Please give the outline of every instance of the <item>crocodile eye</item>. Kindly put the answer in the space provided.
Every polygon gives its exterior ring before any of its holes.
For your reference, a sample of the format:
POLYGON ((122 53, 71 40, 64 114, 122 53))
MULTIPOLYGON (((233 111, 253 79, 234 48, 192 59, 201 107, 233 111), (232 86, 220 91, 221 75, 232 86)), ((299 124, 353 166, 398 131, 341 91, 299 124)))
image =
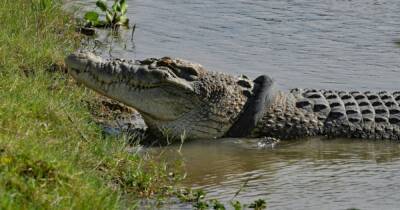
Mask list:
POLYGON ((188 67, 181 69, 187 74, 191 76, 193 76, 197 77, 199 74, 197 70, 191 67, 188 67))

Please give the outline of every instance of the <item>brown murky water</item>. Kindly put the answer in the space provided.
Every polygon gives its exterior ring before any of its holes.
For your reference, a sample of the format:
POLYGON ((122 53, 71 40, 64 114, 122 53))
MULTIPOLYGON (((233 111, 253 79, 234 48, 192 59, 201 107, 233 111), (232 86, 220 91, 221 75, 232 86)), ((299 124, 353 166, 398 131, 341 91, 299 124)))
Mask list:
MULTIPOLYGON (((130 17, 137 25, 133 43, 129 42, 130 30, 122 33, 122 43, 112 39, 112 56, 133 59, 165 56, 180 57, 201 63, 207 68, 234 74, 246 74, 253 77, 263 74, 272 75, 280 88, 320 88, 370 90, 399 90, 400 64, 400 48, 392 42, 400 37, 400 0, 201 0, 128 0, 130 17)), ((270 209, 344 209, 352 207, 364 209, 400 209, 400 145, 386 142, 338 140, 325 141, 318 139, 283 143, 272 149, 258 149, 256 140, 251 141, 237 140, 199 141, 184 144, 181 156, 176 151, 178 147, 165 148, 171 158, 184 158, 188 176, 184 184, 205 189, 210 197, 229 201, 243 184, 247 183, 244 189, 236 198, 243 202, 252 201, 257 198, 265 198, 270 209)), ((87 10, 92 7, 94 1, 72 0, 72 4, 87 10)), ((171 206, 171 208, 189 208, 189 206, 171 206)), ((102 42, 108 38, 98 37, 102 42)), ((110 52, 103 49, 106 55, 110 52)))
MULTIPOLYGON (((188 186, 198 187, 206 190, 210 198, 218 198, 227 203, 244 184, 243 189, 235 199, 248 203, 259 198, 266 199, 269 209, 345 209, 353 207, 361 209, 399 209, 400 203, 400 145, 395 143, 385 142, 377 142, 341 139, 331 140, 314 138, 314 139, 281 143, 272 149, 261 149, 257 147, 257 140, 235 139, 200 141, 185 143, 179 154, 179 145, 161 149, 171 158, 183 158, 188 176, 184 183, 188 186)), ((173 206, 170 208, 187 208, 191 206, 173 206)))

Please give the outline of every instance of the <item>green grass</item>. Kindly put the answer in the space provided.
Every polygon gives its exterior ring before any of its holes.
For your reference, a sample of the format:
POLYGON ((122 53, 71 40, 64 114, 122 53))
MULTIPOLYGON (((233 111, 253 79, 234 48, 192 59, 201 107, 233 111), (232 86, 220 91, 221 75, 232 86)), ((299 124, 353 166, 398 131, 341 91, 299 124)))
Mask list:
POLYGON ((74 24, 71 17, 60 9, 60 4, 51 0, 0 0, 0 149, 0 209, 107 209, 134 208, 137 201, 144 197, 162 198, 170 193, 169 189, 173 188, 177 178, 171 179, 168 175, 175 167, 127 152, 125 143, 122 139, 104 138, 99 129, 92 121, 88 109, 81 100, 94 100, 95 96, 93 92, 78 86, 66 75, 61 72, 52 73, 48 71, 53 64, 62 64, 65 56, 76 48, 80 38, 74 31, 74 24))

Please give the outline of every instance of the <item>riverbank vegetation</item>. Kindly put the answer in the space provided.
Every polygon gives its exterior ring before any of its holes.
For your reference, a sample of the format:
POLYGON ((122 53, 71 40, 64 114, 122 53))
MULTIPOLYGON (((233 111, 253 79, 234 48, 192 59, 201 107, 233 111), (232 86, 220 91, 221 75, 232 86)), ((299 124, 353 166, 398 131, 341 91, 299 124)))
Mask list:
MULTIPOLYGON (((79 47, 81 36, 77 33, 74 18, 65 13, 61 8, 61 2, 54 0, 0 0, 0 65, 0 209, 127 209, 144 207, 146 198, 151 200, 150 205, 157 205, 161 201, 174 197, 183 202, 191 202, 196 209, 226 209, 221 203, 215 200, 205 200, 205 194, 200 191, 193 191, 189 189, 178 189, 178 183, 184 178, 179 172, 181 167, 180 162, 168 163, 161 157, 151 157, 142 152, 138 146, 129 145, 123 137, 104 136, 92 117, 93 107, 89 103, 98 99, 94 92, 76 84, 68 75, 63 60, 65 56, 79 47)), ((266 208, 264 203, 259 200, 247 207, 258 209, 266 208)), ((243 205, 236 201, 231 204, 235 209, 242 209, 243 205)))
POLYGON ((157 160, 157 163, 144 155, 139 156, 135 147, 131 148, 131 152, 127 152, 127 145, 123 139, 104 137, 99 129, 91 119, 88 108, 82 101, 95 98, 94 93, 76 85, 63 71, 63 58, 78 47, 81 38, 74 32, 75 27, 71 17, 62 12, 60 2, 51 0, 0 0, 0 59, 0 209, 106 209, 133 208, 141 198, 151 197, 155 199, 160 199, 169 194, 172 187, 179 178, 174 172, 175 167, 157 160))
POLYGON ((118 28, 120 26, 124 26, 129 27, 129 20, 126 15, 127 11, 127 5, 126 0, 114 0, 114 1, 113 5, 109 8, 106 1, 104 0, 97 0, 96 5, 101 11, 105 13, 106 20, 102 20, 98 17, 100 16, 98 12, 94 11, 90 11, 85 13, 84 18, 86 21, 86 27, 110 27, 114 29, 118 28))

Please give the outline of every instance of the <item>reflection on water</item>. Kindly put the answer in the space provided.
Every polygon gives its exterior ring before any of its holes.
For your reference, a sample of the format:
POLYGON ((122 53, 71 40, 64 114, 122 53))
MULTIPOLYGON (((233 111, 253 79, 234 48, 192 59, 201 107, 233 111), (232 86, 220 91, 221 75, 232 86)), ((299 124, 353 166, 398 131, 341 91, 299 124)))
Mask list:
MULTIPOLYGON (((400 50, 392 41, 400 38, 400 0, 200 0, 128 0, 129 7, 129 16, 137 25, 135 36, 135 49, 129 44, 130 31, 125 31, 127 43, 119 44, 113 42, 112 56, 130 59, 137 58, 168 56, 185 58, 202 64, 209 69, 236 74, 246 74, 253 77, 263 74, 268 74, 275 78, 279 86, 285 89, 299 87, 347 89, 394 90, 399 89, 400 61, 400 50)), ((188 174, 186 182, 188 186, 204 187, 211 196, 225 201, 230 200, 243 183, 248 183, 238 197, 242 201, 251 201, 257 198, 266 198, 271 209, 342 209, 352 207, 364 209, 396 209, 400 204, 400 160, 400 145, 380 142, 359 142, 343 140, 321 141, 317 139, 312 141, 291 142, 281 145, 272 150, 259 150, 252 147, 252 143, 238 143, 237 140, 224 142, 218 141, 193 142, 184 145, 182 152, 188 174)), ((83 10, 91 9, 94 1, 78 0, 70 0, 72 4, 85 6, 83 10)), ((170 152, 171 158, 181 158, 176 152, 170 152)), ((170 147, 166 150, 176 150, 177 148, 170 147)))
MULTIPOLYGON (((188 176, 184 183, 189 186, 201 187, 207 191, 210 198, 217 198, 228 203, 243 184, 248 183, 235 199, 245 202, 250 202, 258 198, 266 199, 271 209, 343 209, 354 207, 365 209, 396 209, 400 204, 400 183, 398 179, 400 175, 400 145, 388 142, 359 141, 347 140, 327 140, 313 139, 309 140, 283 143, 272 149, 256 149, 256 143, 251 140, 240 140, 232 139, 220 141, 212 140, 191 142, 184 145, 181 151, 182 155, 178 154, 179 145, 161 149, 171 158, 183 158, 188 176)), ((159 149, 152 152, 158 153, 159 149)))

